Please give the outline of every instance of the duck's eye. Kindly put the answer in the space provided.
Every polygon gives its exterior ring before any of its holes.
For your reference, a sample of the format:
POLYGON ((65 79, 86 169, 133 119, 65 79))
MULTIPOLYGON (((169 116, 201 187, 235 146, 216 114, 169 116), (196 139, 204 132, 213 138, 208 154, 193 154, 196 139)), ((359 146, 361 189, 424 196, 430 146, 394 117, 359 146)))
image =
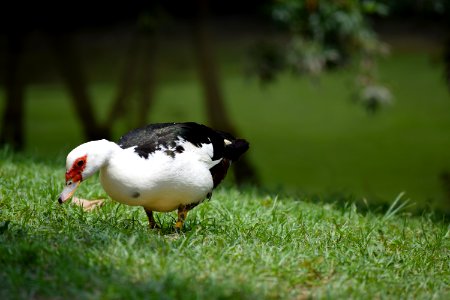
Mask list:
POLYGON ((84 165, 84 161, 82 160, 81 160, 77 162, 77 166, 80 167, 82 167, 84 165))

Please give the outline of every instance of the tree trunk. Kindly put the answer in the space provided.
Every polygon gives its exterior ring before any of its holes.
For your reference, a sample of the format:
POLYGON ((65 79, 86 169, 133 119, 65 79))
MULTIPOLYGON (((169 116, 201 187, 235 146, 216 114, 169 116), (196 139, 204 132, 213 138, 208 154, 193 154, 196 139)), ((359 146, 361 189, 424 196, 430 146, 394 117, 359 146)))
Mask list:
POLYGON ((154 62, 154 51, 152 48, 154 40, 151 33, 138 33, 132 40, 129 49, 128 49, 123 71, 117 86, 117 91, 106 120, 103 124, 96 117, 91 99, 87 91, 87 83, 81 69, 81 62, 70 42, 69 38, 58 34, 51 35, 51 42, 54 49, 57 62, 65 83, 70 93, 72 102, 83 129, 84 136, 89 140, 94 140, 103 138, 110 139, 112 125, 120 118, 133 111, 127 109, 127 102, 131 97, 136 86, 135 82, 138 81, 139 66, 142 68, 142 72, 138 87, 139 89, 137 120, 138 125, 145 124, 147 114, 152 102, 154 86, 154 77, 152 71, 152 66, 154 62), (144 48, 142 55, 142 62, 139 61, 141 48, 144 48))
POLYGON ((198 66, 200 78, 203 85, 205 100, 206 110, 209 124, 217 129, 234 133, 235 131, 230 121, 224 102, 220 85, 220 81, 211 41, 208 29, 207 21, 208 9, 208 4, 206 0, 197 0, 197 18, 195 18, 193 25, 193 36, 196 58, 198 66))
POLYGON ((127 52, 122 76, 119 81, 118 85, 117 93, 112 105, 105 124, 113 124, 117 118, 119 118, 123 116, 127 113, 126 104, 127 99, 129 99, 132 93, 134 83, 136 79, 138 62, 139 44, 139 36, 135 34, 132 38, 130 45, 127 52))
POLYGON ((137 117, 137 126, 142 126, 146 125, 147 121, 147 115, 152 104, 154 99, 155 89, 156 84, 154 68, 157 49, 157 45, 155 33, 151 32, 144 32, 142 39, 142 49, 141 76, 139 84, 138 106, 137 117))
MULTIPOLYGON (((231 122, 226 109, 220 86, 220 81, 211 41, 208 30, 207 20, 208 12, 208 0, 197 0, 197 15, 193 22, 193 39, 200 78, 203 85, 204 95, 208 121, 211 126, 217 129, 228 132, 233 135, 237 136, 237 132, 231 122)), ((233 168, 237 184, 247 183, 251 183, 255 184, 259 182, 254 168, 244 155, 240 160, 233 168)))
POLYGON ((450 35, 449 33, 444 46, 444 74, 449 92, 450 92, 450 35))
POLYGON ((90 140, 95 140, 104 138, 109 140, 111 135, 109 127, 101 125, 96 119, 91 99, 87 91, 87 86, 85 78, 80 66, 80 60, 73 48, 68 37, 61 34, 55 34, 51 36, 51 43, 53 47, 58 66, 60 70, 65 83, 71 95, 71 99, 84 132, 85 137, 90 140))
POLYGON ((14 150, 21 150, 24 146, 24 86, 23 79, 20 72, 20 67, 23 47, 24 35, 12 33, 7 36, 7 46, 6 53, 7 57, 6 62, 6 80, 5 82, 6 104, 3 116, 3 124, 0 139, 0 144, 9 144, 14 150))

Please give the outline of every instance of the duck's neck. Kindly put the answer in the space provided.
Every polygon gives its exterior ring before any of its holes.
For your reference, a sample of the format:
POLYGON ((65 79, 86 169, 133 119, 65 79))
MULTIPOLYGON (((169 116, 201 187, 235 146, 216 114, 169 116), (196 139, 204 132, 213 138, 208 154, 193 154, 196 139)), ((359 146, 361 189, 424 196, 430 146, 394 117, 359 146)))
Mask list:
POLYGON ((110 158, 117 152, 123 150, 115 143, 104 139, 100 140, 89 142, 89 147, 92 149, 89 154, 87 158, 88 162, 85 172, 89 175, 91 175, 109 164, 110 158))
POLYGON ((109 159, 118 151, 123 150, 115 143, 104 139, 102 140, 95 141, 95 147, 97 154, 97 161, 99 165, 99 167, 103 167, 109 163, 109 159))

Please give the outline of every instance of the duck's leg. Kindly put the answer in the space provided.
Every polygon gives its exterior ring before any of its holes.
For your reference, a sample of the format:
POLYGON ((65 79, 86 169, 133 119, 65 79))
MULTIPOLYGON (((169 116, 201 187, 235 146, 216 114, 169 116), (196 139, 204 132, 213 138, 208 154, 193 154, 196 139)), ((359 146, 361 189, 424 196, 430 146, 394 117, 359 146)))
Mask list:
POLYGON ((199 204, 200 203, 190 203, 192 204, 184 205, 180 205, 178 208, 178 219, 175 225, 175 229, 177 230, 181 230, 186 219, 188 211, 190 210, 199 204))
POLYGON ((149 222, 149 228, 151 229, 160 228, 160 227, 156 222, 153 216, 153 211, 149 210, 144 207, 144 209, 147 215, 149 222))
POLYGON ((183 226, 185 220, 187 216, 187 214, 189 210, 187 206, 185 205, 180 205, 178 208, 178 217, 177 221, 175 225, 175 229, 177 230, 181 230, 183 226))

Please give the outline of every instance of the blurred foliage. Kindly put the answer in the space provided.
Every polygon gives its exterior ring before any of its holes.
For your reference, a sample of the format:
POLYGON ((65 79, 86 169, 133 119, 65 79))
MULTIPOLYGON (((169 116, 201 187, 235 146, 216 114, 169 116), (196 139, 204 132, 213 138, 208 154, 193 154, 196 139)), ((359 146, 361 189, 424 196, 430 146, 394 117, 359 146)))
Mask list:
POLYGON ((428 15, 432 16, 441 15, 443 16, 448 14, 450 10, 450 1, 446 0, 399 0, 391 1, 385 0, 385 4, 389 6, 390 10, 393 14, 412 14, 428 15))
POLYGON ((289 32, 289 40, 284 46, 274 45, 255 46, 250 55, 249 71, 257 76, 262 83, 268 83, 276 79, 276 75, 282 71, 287 69, 299 75, 306 75, 316 78, 323 72, 338 67, 345 66, 354 61, 359 71, 355 83, 354 98, 370 112, 374 112, 382 105, 390 103, 392 97, 388 89, 378 82, 376 71, 376 59, 388 52, 388 47, 379 40, 372 28, 369 21, 369 16, 384 16, 388 14, 390 7, 379 1, 337 0, 333 1, 305 0, 277 0, 270 8, 271 17, 282 28, 289 32))

